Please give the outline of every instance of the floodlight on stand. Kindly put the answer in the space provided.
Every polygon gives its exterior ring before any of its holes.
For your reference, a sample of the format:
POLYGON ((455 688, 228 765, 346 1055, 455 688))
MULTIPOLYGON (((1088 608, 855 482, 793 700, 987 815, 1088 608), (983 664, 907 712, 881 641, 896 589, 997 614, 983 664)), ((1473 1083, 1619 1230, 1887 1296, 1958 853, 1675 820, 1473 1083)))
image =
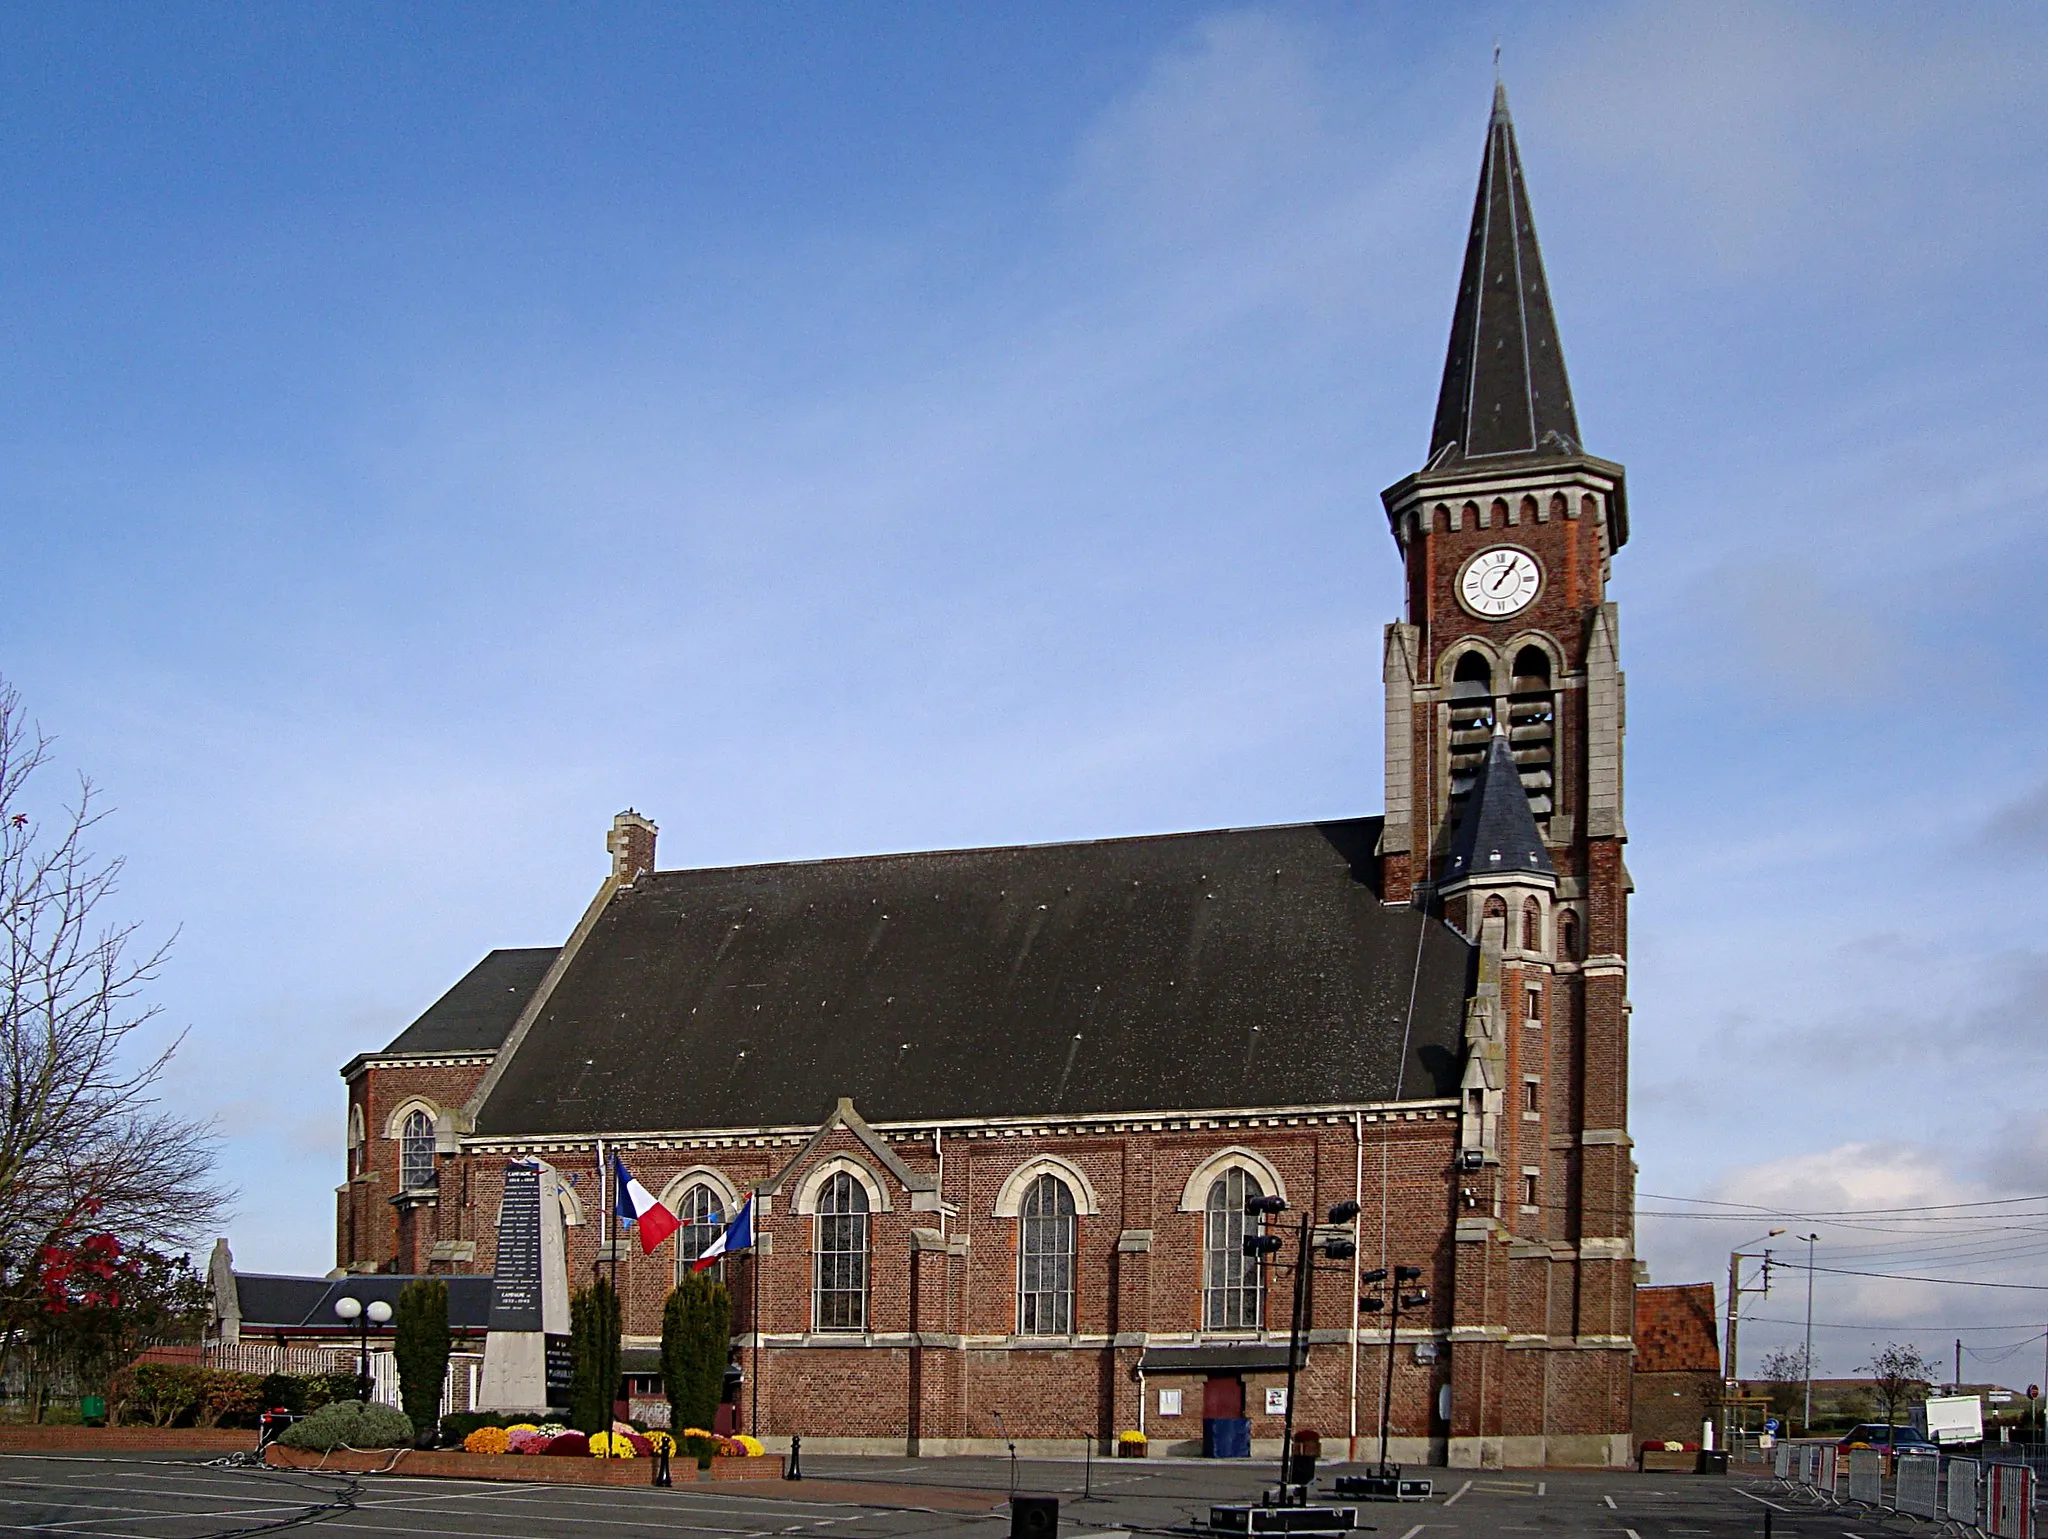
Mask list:
POLYGON ((1413 1294, 1403 1295, 1400 1302, 1404 1308, 1413 1308, 1418 1307, 1428 1302, 1428 1295, 1425 1291, 1413 1294))
POLYGON ((1288 1204, 1285 1198, 1276 1194, 1255 1196, 1246 1201, 1246 1214, 1251 1215, 1275 1215, 1287 1210, 1288 1204))
POLYGON ((1362 1274, 1360 1280, 1365 1283, 1371 1284, 1384 1281, 1388 1275, 1386 1268, 1375 1268, 1362 1274))
POLYGON ((1330 1207, 1328 1214, 1328 1222, 1332 1225, 1340 1225, 1347 1224, 1357 1216, 1360 1210, 1360 1204, 1355 1201, 1347 1200, 1330 1207))
POLYGON ((1369 1313, 1377 1313, 1382 1311, 1384 1307, 1384 1301, 1376 1297, 1362 1298, 1359 1302, 1359 1306, 1362 1311, 1369 1313))
POLYGON ((1394 1270, 1394 1275, 1397 1281, 1412 1281, 1420 1278, 1422 1274, 1420 1267, 1408 1266, 1397 1266, 1394 1270))
POLYGON ((1277 1235, 1256 1235, 1245 1237, 1242 1243, 1243 1254, 1249 1258, 1256 1258, 1267 1255, 1277 1254, 1282 1247, 1282 1237, 1277 1235))
POLYGON ((1333 1238, 1325 1241, 1323 1245, 1323 1253, 1326 1258, 1332 1260, 1342 1260, 1351 1259, 1356 1253, 1356 1245, 1349 1238, 1333 1238))

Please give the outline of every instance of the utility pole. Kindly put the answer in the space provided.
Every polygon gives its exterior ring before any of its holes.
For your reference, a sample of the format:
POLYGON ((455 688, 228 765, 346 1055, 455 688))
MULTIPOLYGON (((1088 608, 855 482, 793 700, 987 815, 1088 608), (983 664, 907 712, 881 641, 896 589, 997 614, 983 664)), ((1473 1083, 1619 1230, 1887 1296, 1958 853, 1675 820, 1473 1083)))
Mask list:
MULTIPOLYGON (((1732 1401, 1741 1394, 1738 1347, 1739 1302, 1742 1292, 1768 1293, 1771 1252, 1749 1253, 1737 1249, 1730 1252, 1727 1304, 1727 1354, 1725 1367, 1723 1423, 1724 1427, 1724 1447, 1732 1451, 1738 1414, 1732 1401), (1745 1259, 1760 1259, 1764 1262, 1761 1287, 1743 1289, 1740 1280, 1740 1262, 1745 1259)), ((1787 1233, 1783 1227, 1770 1229, 1764 1239, 1787 1233)))
POLYGON ((1806 1290, 1806 1326, 1803 1365, 1805 1382, 1803 1415, 1801 1426, 1803 1435, 1811 1436, 1812 1387, 1814 1375, 1813 1342, 1814 1245, 1818 1237, 1816 1232, 1803 1237, 1809 1249, 1806 1290))
POLYGON ((1960 1338, 1955 1339, 1955 1374, 1953 1382, 1953 1392, 1961 1393, 1962 1383, 1961 1373, 1963 1344, 1960 1338))

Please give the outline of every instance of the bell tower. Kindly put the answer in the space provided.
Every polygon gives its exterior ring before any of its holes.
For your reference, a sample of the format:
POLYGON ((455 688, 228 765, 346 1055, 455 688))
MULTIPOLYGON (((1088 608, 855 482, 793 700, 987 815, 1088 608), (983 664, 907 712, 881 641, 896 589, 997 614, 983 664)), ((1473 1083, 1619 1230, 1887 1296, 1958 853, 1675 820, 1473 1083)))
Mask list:
POLYGON ((1381 847, 1383 898, 1436 912, 1480 948, 1479 985, 1468 1030, 1453 1362, 1452 1463, 1612 1462, 1627 1459, 1633 1307, 1633 1174, 1627 1130, 1626 874, 1622 793, 1623 693, 1616 606, 1606 595, 1613 557, 1629 536, 1624 468, 1584 451, 1504 88, 1496 88, 1426 467, 1381 494, 1406 570, 1406 616, 1385 631, 1386 817, 1381 847), (1564 1404, 1546 1391, 1561 1372, 1578 1385, 1605 1384, 1606 1414, 1584 1424, 1503 1438, 1505 1404, 1564 1404))

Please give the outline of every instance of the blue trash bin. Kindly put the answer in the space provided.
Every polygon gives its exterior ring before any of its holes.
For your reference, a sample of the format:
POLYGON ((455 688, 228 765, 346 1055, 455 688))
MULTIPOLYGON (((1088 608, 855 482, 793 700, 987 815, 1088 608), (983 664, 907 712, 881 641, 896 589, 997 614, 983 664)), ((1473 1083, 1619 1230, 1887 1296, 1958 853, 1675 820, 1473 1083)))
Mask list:
POLYGON ((1250 1458, 1251 1426, 1250 1418, 1205 1418, 1203 1424, 1203 1454, 1209 1458, 1250 1458))

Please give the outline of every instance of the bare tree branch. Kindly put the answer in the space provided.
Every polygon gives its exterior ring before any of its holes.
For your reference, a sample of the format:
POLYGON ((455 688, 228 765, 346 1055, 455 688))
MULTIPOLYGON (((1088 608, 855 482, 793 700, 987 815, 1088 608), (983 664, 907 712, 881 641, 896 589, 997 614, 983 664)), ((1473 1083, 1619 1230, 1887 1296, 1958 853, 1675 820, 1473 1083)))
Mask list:
POLYGON ((50 762, 50 740, 26 721, 17 691, 0 679, 0 1308, 6 1307, 42 1250, 90 1232, 111 1232, 130 1242, 171 1246, 203 1238, 225 1214, 231 1196, 215 1179, 216 1135, 210 1122, 177 1116, 159 1107, 156 1090, 178 1044, 138 1055, 142 1033, 159 1011, 144 998, 168 955, 169 943, 146 947, 134 923, 105 923, 99 911, 116 890, 123 862, 94 855, 87 842, 103 816, 90 781, 81 776, 72 802, 38 816, 35 791, 50 762))

